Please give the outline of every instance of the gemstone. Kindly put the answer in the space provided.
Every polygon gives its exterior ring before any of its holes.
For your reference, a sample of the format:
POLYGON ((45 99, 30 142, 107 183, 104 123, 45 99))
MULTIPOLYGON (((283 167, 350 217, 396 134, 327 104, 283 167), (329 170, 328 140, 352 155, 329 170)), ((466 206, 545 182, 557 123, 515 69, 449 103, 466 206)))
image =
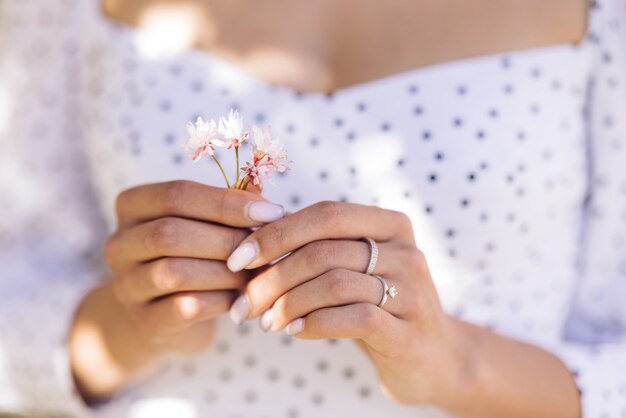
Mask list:
POLYGON ((388 296, 393 299, 398 293, 398 292, 395 287, 396 286, 391 286, 387 292, 388 296))

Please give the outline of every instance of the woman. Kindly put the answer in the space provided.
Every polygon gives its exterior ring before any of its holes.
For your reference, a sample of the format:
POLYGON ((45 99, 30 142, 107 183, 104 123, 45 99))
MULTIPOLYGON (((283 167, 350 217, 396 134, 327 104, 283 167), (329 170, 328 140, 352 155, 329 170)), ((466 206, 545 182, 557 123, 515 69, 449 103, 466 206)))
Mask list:
POLYGON ((100 1, 56 0, 37 2, 2 1, 2 171, 1 408, 6 411, 84 416, 271 417, 347 416, 570 417, 619 417, 626 409, 626 348, 621 342, 626 314, 622 305, 626 257, 626 173, 622 166, 626 152, 626 2, 604 0, 589 7, 584 1, 366 2, 100 1), (187 163, 179 146, 186 121, 221 116, 235 107, 249 124, 269 124, 289 150, 294 169, 260 192, 222 189, 214 166, 187 163))

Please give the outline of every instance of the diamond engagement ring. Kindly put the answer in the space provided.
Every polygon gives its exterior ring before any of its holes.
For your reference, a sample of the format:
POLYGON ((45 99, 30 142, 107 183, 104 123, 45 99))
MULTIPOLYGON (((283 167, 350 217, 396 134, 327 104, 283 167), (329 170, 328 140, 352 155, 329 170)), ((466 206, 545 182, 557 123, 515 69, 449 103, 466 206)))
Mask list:
POLYGON ((398 292, 394 284, 390 288, 386 281, 383 277, 377 275, 373 275, 373 277, 377 278, 381 283, 383 287, 383 294, 381 299, 377 306, 382 308, 389 298, 393 299, 397 296, 398 292))
POLYGON ((367 242, 369 246, 370 250, 370 256, 368 264, 364 274, 368 275, 372 275, 375 269, 378 260, 378 256, 379 252, 377 243, 371 238, 366 237, 362 239, 367 242))

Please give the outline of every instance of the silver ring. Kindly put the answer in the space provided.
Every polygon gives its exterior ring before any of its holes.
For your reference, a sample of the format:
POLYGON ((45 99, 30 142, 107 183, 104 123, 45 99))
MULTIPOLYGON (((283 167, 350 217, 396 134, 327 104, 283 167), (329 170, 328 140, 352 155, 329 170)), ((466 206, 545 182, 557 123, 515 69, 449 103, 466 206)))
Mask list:
POLYGON ((397 296, 398 292, 393 284, 390 288, 386 281, 383 277, 377 275, 373 275, 373 277, 377 278, 381 283, 383 287, 383 294, 381 299, 377 306, 382 308, 389 298, 393 299, 397 296))
POLYGON ((377 243, 371 238, 366 237, 362 239, 368 243, 370 250, 370 256, 368 264, 364 274, 368 275, 372 275, 375 269, 378 259, 379 251, 377 243))

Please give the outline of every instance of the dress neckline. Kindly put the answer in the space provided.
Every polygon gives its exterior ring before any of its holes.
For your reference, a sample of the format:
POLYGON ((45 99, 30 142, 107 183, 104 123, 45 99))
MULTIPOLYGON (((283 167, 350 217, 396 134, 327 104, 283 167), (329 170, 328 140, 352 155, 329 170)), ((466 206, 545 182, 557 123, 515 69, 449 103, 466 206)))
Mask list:
MULTIPOLYGON (((373 89, 378 89, 405 82, 421 75, 455 69, 471 63, 483 63, 514 56, 523 56, 527 54, 547 53, 567 47, 578 47, 586 42, 590 25, 591 11, 588 11, 586 31, 580 42, 576 44, 564 43, 554 44, 538 47, 532 47, 455 59, 414 68, 355 84, 335 89, 330 92, 305 92, 286 86, 274 84, 251 72, 224 57, 206 50, 197 48, 187 48, 177 52, 178 56, 187 56, 214 64, 221 67, 226 68, 242 77, 252 84, 304 98, 332 98, 345 97, 373 89)), ((108 18, 102 13, 101 0, 94 0, 94 16, 98 23, 108 30, 119 31, 130 41, 137 38, 140 31, 137 27, 108 18)))

